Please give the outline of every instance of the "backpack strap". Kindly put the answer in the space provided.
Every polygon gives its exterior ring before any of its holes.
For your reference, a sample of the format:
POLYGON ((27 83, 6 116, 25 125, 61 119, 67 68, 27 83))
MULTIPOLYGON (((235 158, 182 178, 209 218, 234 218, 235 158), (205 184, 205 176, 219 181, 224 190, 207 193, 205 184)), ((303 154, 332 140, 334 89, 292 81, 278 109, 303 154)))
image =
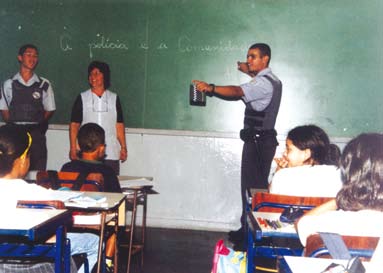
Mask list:
POLYGON ((351 256, 348 249, 343 240, 341 236, 341 235, 334 233, 321 232, 319 233, 324 243, 333 259, 343 259, 347 260, 351 259, 351 256))
POLYGON ((47 92, 48 86, 49 88, 49 83, 45 80, 39 77, 38 76, 40 83, 40 84, 39 88, 45 92, 47 92))
POLYGON ((87 176, 88 176, 90 172, 80 172, 78 176, 74 182, 74 184, 72 190, 74 190, 79 191, 83 185, 85 181, 87 176))

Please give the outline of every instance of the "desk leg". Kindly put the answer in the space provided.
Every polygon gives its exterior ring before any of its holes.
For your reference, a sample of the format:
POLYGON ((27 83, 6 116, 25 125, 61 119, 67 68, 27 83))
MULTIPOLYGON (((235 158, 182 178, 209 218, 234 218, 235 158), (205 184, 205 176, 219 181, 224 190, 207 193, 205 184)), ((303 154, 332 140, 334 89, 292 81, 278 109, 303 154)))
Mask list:
POLYGON ((63 227, 61 226, 57 228, 56 233, 56 246, 55 265, 55 272, 60 273, 64 272, 63 271, 63 267, 62 266, 64 250, 63 237, 63 227))
POLYGON ((119 241, 118 234, 119 236, 119 220, 118 222, 119 216, 119 209, 117 209, 115 217, 116 218, 115 223, 114 229, 114 233, 116 237, 115 244, 114 264, 114 273, 118 273, 118 259, 119 253, 118 249, 119 241))
POLYGON ((254 240, 252 231, 248 228, 247 237, 247 271, 245 272, 249 273, 253 273, 254 271, 254 240))
POLYGON ((130 240, 129 245, 128 261, 127 268, 127 273, 130 273, 130 269, 132 253, 133 245, 133 238, 135 225, 135 221, 137 205, 137 201, 138 191, 136 190, 134 190, 133 203, 132 213, 131 220, 130 240))
POLYGON ((143 268, 144 262, 144 253, 145 241, 146 223, 147 205, 147 194, 145 190, 143 193, 143 208, 142 231, 141 244, 142 242, 141 259, 141 268, 143 268))
MULTIPOLYGON (((65 273, 70 273, 71 267, 71 246, 70 241, 71 240, 67 239, 65 241, 65 255, 64 259, 65 273)), ((85 272, 90 272, 88 271, 90 270, 86 271, 86 269, 85 268, 85 272)))
POLYGON ((102 212, 101 215, 101 219, 100 234, 99 243, 98 256, 97 269, 97 273, 99 273, 101 272, 101 268, 105 266, 102 264, 103 260, 103 250, 104 238, 105 228, 106 216, 106 212, 102 212))
POLYGON ((63 226, 59 226, 56 231, 56 243, 55 268, 55 272, 62 273, 70 273, 70 244, 69 240, 67 243, 66 234, 66 228, 63 226))

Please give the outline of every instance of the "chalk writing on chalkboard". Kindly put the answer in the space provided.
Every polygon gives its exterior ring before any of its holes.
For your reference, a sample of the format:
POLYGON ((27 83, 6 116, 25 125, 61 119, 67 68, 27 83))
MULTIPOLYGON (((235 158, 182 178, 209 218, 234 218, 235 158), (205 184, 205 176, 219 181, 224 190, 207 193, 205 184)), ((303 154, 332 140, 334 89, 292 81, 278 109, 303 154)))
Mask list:
MULTIPOLYGON (((176 45, 171 45, 166 41, 161 41, 151 46, 145 41, 135 43, 139 49, 146 50, 152 49, 157 50, 175 50, 181 53, 202 52, 208 53, 219 52, 232 52, 236 51, 240 52, 244 52, 248 49, 248 44, 241 44, 235 43, 230 40, 218 40, 216 44, 205 43, 193 44, 192 40, 189 36, 183 35, 177 39, 178 41, 176 45)), ((112 39, 108 36, 97 34, 96 39, 88 43, 89 53, 89 57, 93 58, 94 50, 116 50, 127 51, 133 48, 129 44, 129 42, 122 39, 112 39)), ((73 50, 72 43, 75 43, 70 34, 65 33, 60 36, 60 47, 62 51, 66 51, 73 50)))
POLYGON ((62 51, 67 51, 72 50, 72 47, 70 46, 70 42, 72 38, 71 37, 69 34, 64 34, 60 36, 60 47, 62 51))

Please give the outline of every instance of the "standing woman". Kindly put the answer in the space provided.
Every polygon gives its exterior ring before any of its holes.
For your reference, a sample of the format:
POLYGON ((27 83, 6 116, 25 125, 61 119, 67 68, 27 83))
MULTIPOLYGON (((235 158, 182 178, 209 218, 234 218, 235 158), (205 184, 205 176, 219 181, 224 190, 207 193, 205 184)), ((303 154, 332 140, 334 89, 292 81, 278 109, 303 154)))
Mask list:
POLYGON ((125 134, 125 129, 123 119, 122 107, 118 95, 108 90, 110 86, 110 70, 108 64, 98 61, 92 61, 88 67, 88 78, 90 89, 78 95, 72 109, 70 128, 70 159, 74 160, 78 159, 78 151, 76 143, 77 134, 81 125, 90 122, 96 123, 102 127, 105 131, 106 141, 106 154, 105 163, 113 168, 116 174, 119 175, 120 169, 119 161, 123 162, 126 161, 128 155, 125 134))

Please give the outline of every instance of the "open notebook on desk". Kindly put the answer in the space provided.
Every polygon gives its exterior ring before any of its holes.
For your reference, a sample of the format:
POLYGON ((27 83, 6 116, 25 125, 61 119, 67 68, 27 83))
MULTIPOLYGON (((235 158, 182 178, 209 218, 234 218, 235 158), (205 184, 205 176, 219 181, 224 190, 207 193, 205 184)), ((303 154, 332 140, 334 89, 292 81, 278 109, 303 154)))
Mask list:
POLYGON ((68 207, 88 208, 89 207, 101 207, 107 206, 107 200, 106 196, 102 193, 93 192, 91 195, 89 192, 72 191, 68 190, 48 190, 45 192, 40 194, 36 194, 28 198, 23 198, 23 201, 29 201, 29 200, 33 201, 56 200, 61 201, 68 207))
POLYGON ((106 200, 107 200, 106 196, 99 194, 101 195, 94 195, 90 196, 82 194, 73 198, 72 198, 65 202, 65 205, 70 207, 74 207, 85 208, 98 206, 102 207, 106 207, 107 205, 106 200))
POLYGON ((74 198, 76 198, 84 194, 82 193, 84 192, 65 191, 53 190, 46 190, 48 191, 32 194, 29 198, 25 197, 21 198, 26 201, 30 200, 35 201, 52 200, 56 200, 64 202, 64 203, 74 198))

